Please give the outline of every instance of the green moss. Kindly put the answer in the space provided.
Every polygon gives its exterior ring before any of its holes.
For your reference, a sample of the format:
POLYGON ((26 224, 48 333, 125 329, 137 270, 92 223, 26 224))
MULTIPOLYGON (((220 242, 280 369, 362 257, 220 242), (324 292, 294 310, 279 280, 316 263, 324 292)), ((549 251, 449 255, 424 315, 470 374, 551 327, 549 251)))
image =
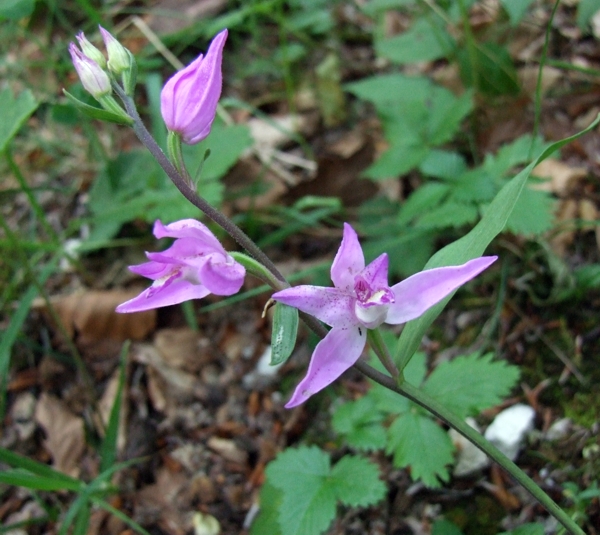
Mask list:
POLYGON ((565 400, 562 404, 565 415, 570 418, 576 423, 584 427, 589 428, 600 418, 600 398, 597 393, 589 392, 579 392, 574 395, 572 399, 565 400))

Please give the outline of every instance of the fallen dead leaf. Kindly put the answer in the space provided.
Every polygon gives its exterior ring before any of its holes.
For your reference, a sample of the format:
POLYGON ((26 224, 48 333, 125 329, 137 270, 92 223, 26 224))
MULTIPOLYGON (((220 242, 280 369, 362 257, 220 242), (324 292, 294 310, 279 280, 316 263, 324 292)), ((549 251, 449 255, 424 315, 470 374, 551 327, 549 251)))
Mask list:
POLYGON ((80 472, 80 463, 85 447, 85 438, 83 420, 71 412, 67 406, 59 399, 47 393, 42 393, 35 408, 35 420, 44 429, 46 436, 44 446, 51 455, 53 460, 52 466, 57 470, 73 477, 78 477, 80 472))
POLYGON ((535 167, 532 172, 533 176, 544 178, 549 178, 550 180, 540 184, 533 185, 532 188, 553 193, 563 197, 575 187, 577 181, 587 176, 586 169, 579 167, 573 167, 555 159, 550 158, 545 160, 535 167))
MULTIPOLYGON (((83 344, 89 344, 107 339, 121 342, 128 339, 137 340, 143 339, 155 328, 156 320, 156 310, 127 314, 119 314, 114 311, 117 306, 138 294, 138 291, 128 291, 117 290, 113 291, 85 291, 51 298, 51 304, 68 335, 83 344)), ((38 308, 45 309, 45 303, 39 301, 35 303, 38 308)))

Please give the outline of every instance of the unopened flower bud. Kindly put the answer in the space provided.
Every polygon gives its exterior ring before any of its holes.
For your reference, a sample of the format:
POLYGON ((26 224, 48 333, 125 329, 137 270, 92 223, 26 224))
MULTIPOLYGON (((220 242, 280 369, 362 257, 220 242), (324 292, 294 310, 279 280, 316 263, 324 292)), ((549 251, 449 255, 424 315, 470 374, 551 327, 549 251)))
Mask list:
POLYGON ((69 50, 75 68, 83 86, 94 98, 98 99, 112 92, 111 83, 107 74, 98 64, 83 53, 74 43, 70 43, 69 50))
POLYGON ((89 41, 85 36, 83 32, 76 35, 79 45, 83 54, 96 63, 103 69, 106 67, 106 60, 102 52, 89 41))
POLYGON ((213 40, 205 57, 201 55, 188 66, 171 77, 166 83, 161 92, 161 113, 167 127, 170 131, 178 133, 186 144, 195 144, 208 136, 216 114, 216 110, 222 87, 222 74, 221 70, 223 50, 227 36, 227 30, 223 30, 213 40))
POLYGON ((108 57, 108 67, 114 74, 119 75, 131 68, 131 55, 127 50, 115 37, 102 27, 99 25, 100 32, 104 41, 108 57))

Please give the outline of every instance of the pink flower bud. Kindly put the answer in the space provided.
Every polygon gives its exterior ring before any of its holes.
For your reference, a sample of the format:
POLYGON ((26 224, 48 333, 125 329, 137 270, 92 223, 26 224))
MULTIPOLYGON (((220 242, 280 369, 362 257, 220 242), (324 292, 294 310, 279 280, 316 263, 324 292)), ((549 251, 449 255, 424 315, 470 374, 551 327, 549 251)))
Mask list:
POLYGON ((111 34, 101 26, 98 26, 106 48, 108 57, 108 68, 114 73, 118 75, 129 69, 131 65, 131 58, 130 54, 124 46, 111 34))
POLYGON ((90 42, 85 36, 83 32, 76 35, 80 48, 84 55, 99 65, 103 70, 106 66, 106 60, 104 56, 101 51, 90 42))
POLYGON ((112 89, 110 80, 106 72, 95 62, 78 49, 74 43, 70 43, 69 50, 75 68, 84 87, 94 98, 98 99, 111 93, 112 89))
POLYGON ((161 92, 161 112, 168 129, 181 135, 183 142, 190 144, 196 144, 209 135, 216 113, 216 109, 222 88, 222 74, 221 70, 223 50, 228 31, 224 30, 215 37, 211 43, 206 56, 201 55, 188 66, 171 77, 166 83, 161 92))

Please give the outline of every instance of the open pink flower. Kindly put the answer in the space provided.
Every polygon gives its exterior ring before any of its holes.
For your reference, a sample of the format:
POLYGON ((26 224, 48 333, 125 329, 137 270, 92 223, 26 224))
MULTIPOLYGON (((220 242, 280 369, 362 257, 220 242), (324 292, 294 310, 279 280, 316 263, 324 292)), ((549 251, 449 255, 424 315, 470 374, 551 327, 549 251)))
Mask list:
POLYGON ((388 256, 384 253, 365 267, 364 255, 356 233, 347 222, 344 226, 343 240, 331 268, 331 278, 335 287, 323 287, 303 285, 276 292, 272 298, 314 316, 332 328, 314 350, 307 374, 297 387, 286 408, 295 407, 331 383, 358 360, 366 344, 367 330, 375 328, 383 323, 400 324, 416 318, 492 264, 498 258, 494 256, 474 259, 460 266, 444 267, 422 271, 391 287, 388 286, 388 256))
POLYGON ((152 285, 136 297, 118 306, 115 311, 124 313, 141 311, 176 304, 185 301, 204 297, 211 293, 218 295, 232 295, 239 291, 243 283, 245 275, 245 268, 234 260, 225 250, 217 239, 204 224, 192 219, 186 219, 165 225, 156 220, 153 231, 156 238, 170 237, 177 238, 170 248, 160 253, 146 253, 150 261, 128 268, 135 273, 154 280, 152 285))
POLYGON ((216 114, 216 110, 222 87, 222 74, 221 70, 223 50, 228 33, 226 28, 214 38, 205 57, 201 55, 189 65, 171 77, 166 83, 161 92, 161 112, 168 129, 180 134, 184 142, 188 144, 195 144, 208 136, 216 114))

